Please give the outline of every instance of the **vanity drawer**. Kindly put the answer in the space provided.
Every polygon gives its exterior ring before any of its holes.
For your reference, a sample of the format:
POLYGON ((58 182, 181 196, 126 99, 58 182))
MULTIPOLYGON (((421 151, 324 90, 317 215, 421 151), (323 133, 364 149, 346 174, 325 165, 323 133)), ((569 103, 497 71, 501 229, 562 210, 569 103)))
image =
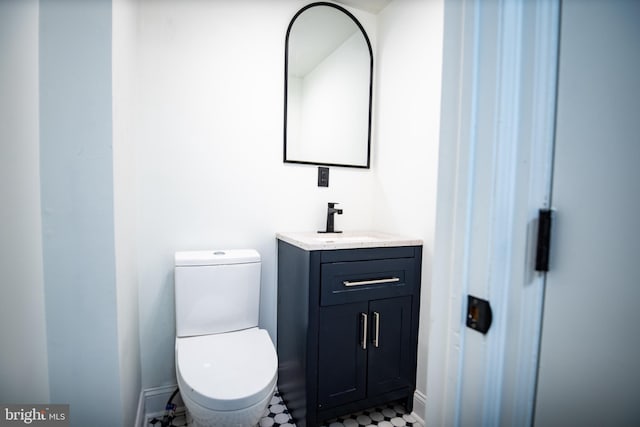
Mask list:
POLYGON ((384 259, 361 261, 338 262, 322 264, 321 269, 320 305, 324 306, 347 303, 412 294, 416 286, 416 258, 400 258, 398 259, 384 259))

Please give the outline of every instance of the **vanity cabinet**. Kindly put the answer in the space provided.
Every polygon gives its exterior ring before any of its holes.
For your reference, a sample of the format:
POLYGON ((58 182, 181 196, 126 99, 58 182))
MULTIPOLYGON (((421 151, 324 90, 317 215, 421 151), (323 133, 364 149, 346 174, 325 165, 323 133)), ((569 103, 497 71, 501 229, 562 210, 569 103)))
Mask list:
POLYGON ((401 400, 408 410, 412 409, 416 370, 422 246, 380 247, 326 250, 308 250, 278 239, 278 325, 277 344, 279 363, 278 388, 297 426, 313 427, 328 419, 392 401, 401 400))

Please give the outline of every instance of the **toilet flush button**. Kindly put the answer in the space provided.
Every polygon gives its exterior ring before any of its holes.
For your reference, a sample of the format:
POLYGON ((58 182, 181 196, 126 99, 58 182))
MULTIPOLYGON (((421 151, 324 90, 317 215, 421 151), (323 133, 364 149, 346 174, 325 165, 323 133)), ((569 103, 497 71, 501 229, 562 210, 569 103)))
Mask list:
POLYGON ((216 251, 212 253, 215 255, 223 255, 227 254, 223 251, 216 251))

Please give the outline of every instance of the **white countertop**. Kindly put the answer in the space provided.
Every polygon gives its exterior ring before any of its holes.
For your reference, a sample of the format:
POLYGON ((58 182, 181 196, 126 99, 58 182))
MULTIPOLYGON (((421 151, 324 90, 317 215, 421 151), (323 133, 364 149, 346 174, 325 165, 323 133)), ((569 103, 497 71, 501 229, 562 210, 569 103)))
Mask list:
POLYGON ((281 240, 308 251, 319 250, 351 249, 358 248, 392 247, 401 246, 418 246, 423 244, 423 240, 374 231, 345 231, 341 233, 296 232, 280 232, 276 233, 276 237, 281 240))

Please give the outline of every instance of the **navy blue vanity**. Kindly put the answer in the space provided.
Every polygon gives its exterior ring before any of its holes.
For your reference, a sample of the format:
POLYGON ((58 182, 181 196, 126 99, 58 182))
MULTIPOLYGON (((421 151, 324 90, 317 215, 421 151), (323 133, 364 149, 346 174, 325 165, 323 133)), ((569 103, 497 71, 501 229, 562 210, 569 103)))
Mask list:
POLYGON ((279 233, 278 238, 278 298, 277 321, 278 389, 298 427, 313 427, 328 419, 399 399, 408 411, 412 411, 416 372, 422 248, 422 241, 401 239, 375 233, 356 235, 346 234, 318 237, 312 233, 279 233))

